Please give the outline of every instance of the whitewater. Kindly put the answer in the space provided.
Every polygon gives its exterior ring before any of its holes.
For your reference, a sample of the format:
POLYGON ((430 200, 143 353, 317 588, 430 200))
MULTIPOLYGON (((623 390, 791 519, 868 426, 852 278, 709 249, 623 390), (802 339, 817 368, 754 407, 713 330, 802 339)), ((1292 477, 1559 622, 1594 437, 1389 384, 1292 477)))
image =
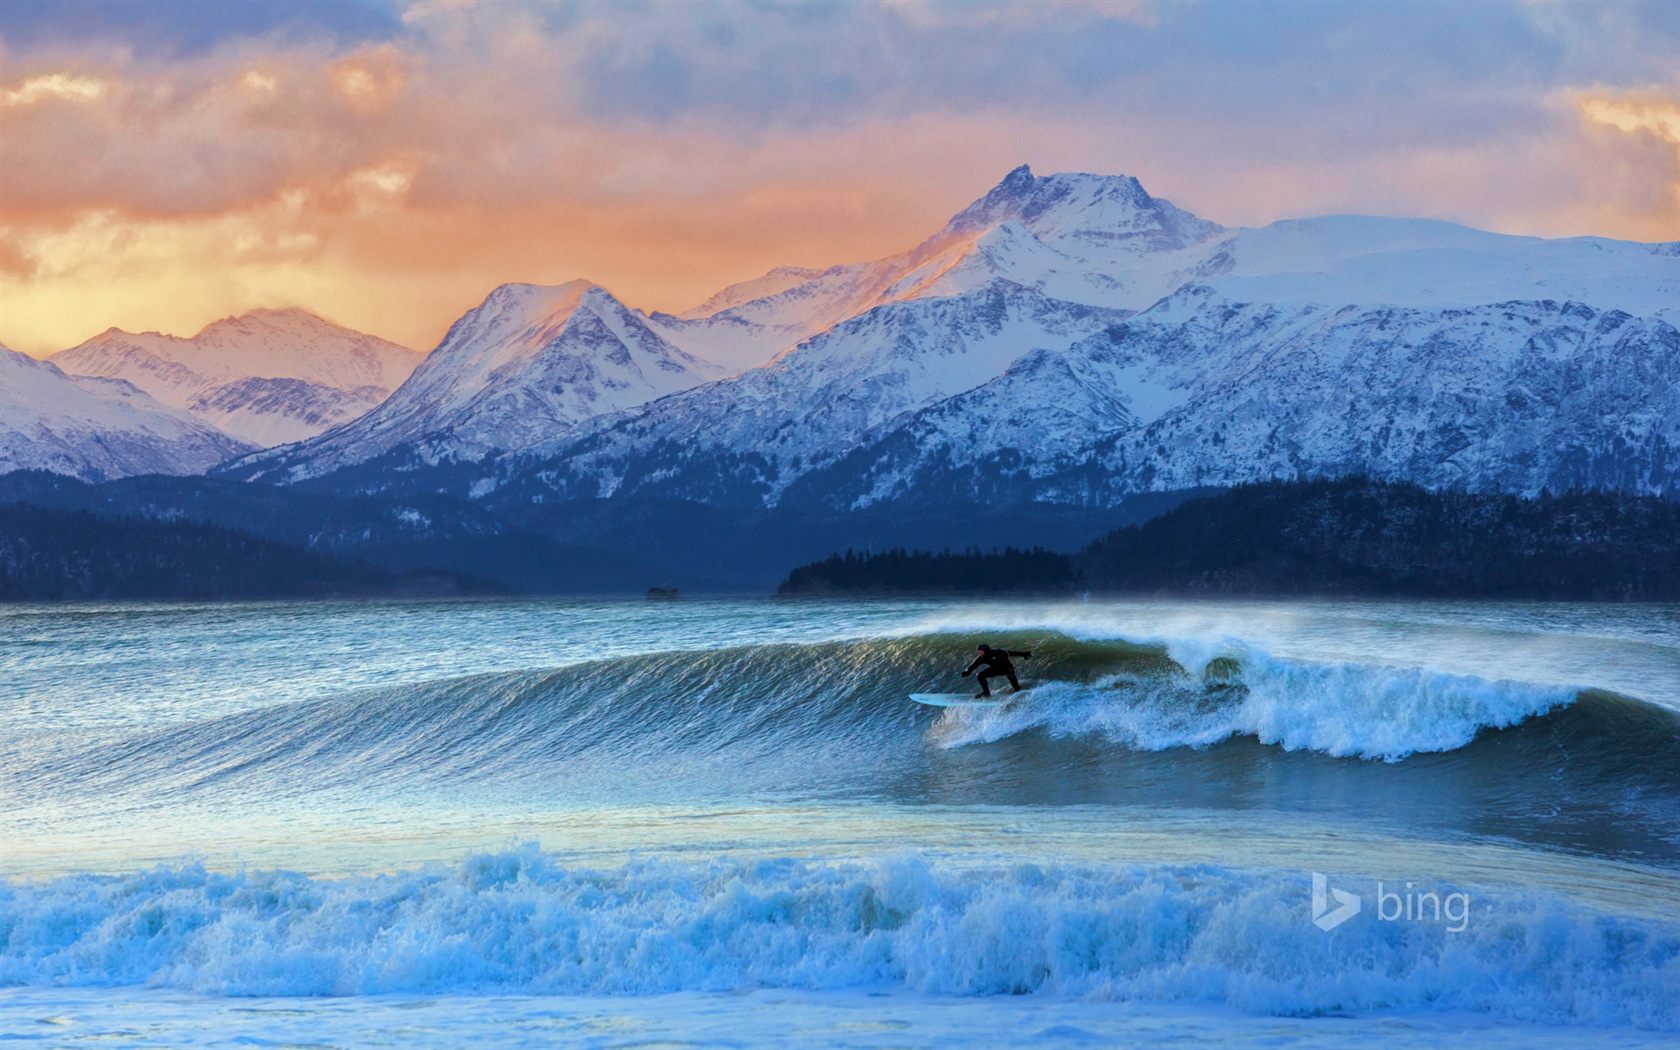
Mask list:
POLYGON ((1674 1046, 1680 1036, 1680 606, 1450 602, 977 602, 707 599, 674 602, 541 600, 11 606, 0 610, 0 1038, 40 1045, 646 1046, 1075 1046, 1168 1042, 1246 1046, 1674 1046), (935 712, 907 701, 910 691, 951 691, 978 640, 1034 652, 1021 666, 1032 687, 1001 709, 935 712))

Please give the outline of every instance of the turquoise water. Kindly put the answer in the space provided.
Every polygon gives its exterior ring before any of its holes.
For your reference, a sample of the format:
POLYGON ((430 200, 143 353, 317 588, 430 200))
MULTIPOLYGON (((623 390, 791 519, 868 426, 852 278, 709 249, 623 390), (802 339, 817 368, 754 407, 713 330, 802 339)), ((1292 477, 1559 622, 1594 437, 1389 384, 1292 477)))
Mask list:
POLYGON ((193 1045, 358 1031, 367 1046, 389 1010, 418 1009, 430 1020, 406 1045, 514 1042, 553 1012, 589 1024, 554 1036, 581 1045, 628 1045, 641 1038, 778 1045, 803 1024, 817 1043, 962 1042, 946 1004, 958 1000, 1049 1045, 1213 1033, 1331 1046, 1348 1034, 1396 1041, 1656 1045, 1680 1030, 1680 607, 1408 602, 986 604, 926 601, 716 601, 515 601, 9 607, 0 614, 0 1032, 108 1037, 138 1045, 193 1045), (1031 651, 1023 697, 1003 710, 943 712, 908 703, 908 692, 964 687, 956 673, 981 639, 1031 651), (1361 901, 1360 912, 1324 930, 1314 921, 1313 876, 1361 901))

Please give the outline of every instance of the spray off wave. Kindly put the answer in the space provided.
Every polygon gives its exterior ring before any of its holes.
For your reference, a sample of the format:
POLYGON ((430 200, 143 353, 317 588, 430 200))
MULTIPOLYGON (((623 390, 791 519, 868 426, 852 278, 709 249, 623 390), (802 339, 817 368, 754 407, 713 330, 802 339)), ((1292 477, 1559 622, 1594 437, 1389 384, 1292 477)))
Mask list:
POLYGON ((1128 748, 1152 751, 1181 747, 1204 748, 1233 737, 1250 737, 1264 744, 1343 757, 1397 761, 1413 754, 1452 751, 1468 745, 1484 730, 1506 728, 1574 702, 1577 690, 1492 681, 1419 669, 1375 667, 1355 664, 1319 665, 1277 659, 1260 652, 1246 651, 1239 656, 1219 656, 1208 662, 1199 675, 1119 673, 1090 683, 1050 682, 1037 687, 1030 702, 990 711, 965 712, 941 728, 939 739, 946 747, 996 739, 1037 728, 1058 737, 1097 735, 1128 748))

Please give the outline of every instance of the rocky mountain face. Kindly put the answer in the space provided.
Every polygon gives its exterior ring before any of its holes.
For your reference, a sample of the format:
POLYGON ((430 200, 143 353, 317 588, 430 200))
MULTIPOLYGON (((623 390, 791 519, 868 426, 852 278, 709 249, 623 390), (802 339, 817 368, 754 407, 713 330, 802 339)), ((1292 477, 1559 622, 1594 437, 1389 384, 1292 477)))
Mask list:
POLYGON ((1534 494, 1577 487, 1680 496, 1680 331, 1665 320, 1574 302, 1526 300, 1441 310, 1360 306, 1283 309, 1265 304, 1200 310, 1190 324, 1127 327, 1121 336, 1166 365, 1191 393, 1184 405, 1134 430, 1117 433, 1095 448, 1108 491, 1359 473, 1433 487, 1534 494))
POLYGON ((0 473, 26 469, 46 470, 91 481, 141 474, 198 474, 252 447, 159 402, 131 384, 119 379, 75 379, 55 365, 0 346, 0 473))
POLYGON ((1009 367, 1025 345, 1054 354, 1126 317, 1125 311, 1058 301, 1003 280, 968 293, 923 301, 892 303, 866 312, 808 340, 767 366, 690 392, 629 416, 595 422, 585 433, 558 446, 540 446, 502 466, 513 477, 530 470, 559 496, 592 498, 628 493, 720 503, 775 503, 797 478, 826 468, 854 448, 926 406, 972 388, 1009 367))
POLYGON ((136 334, 114 328, 51 358, 67 374, 125 380, 167 405, 179 409, 244 443, 264 447, 301 440, 360 415, 384 400, 420 362, 420 355, 397 345, 335 325, 303 310, 256 310, 212 323, 188 339, 152 332, 136 334))
POLYGON ((1127 319, 1059 355, 1029 354, 994 381, 915 413, 789 490, 791 499, 828 506, 865 506, 883 500, 1003 500, 1104 506, 1137 492, 1228 486, 1250 481, 1360 474, 1445 488, 1537 494, 1577 487, 1680 494, 1680 331, 1663 319, 1546 300, 1444 310, 1392 307, 1292 307, 1225 303, 1194 287, 1157 309, 1127 319))

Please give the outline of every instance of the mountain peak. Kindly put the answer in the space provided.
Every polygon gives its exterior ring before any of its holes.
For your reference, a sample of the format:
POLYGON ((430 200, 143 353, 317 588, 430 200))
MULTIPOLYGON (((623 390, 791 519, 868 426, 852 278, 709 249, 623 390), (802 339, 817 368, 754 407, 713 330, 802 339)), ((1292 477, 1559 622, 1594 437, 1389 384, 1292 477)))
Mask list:
POLYGON ((1159 203, 1132 176, 1077 173, 1059 173, 1046 176, 1034 176, 1029 165, 1023 164, 1012 171, 988 193, 952 218, 947 228, 954 232, 965 232, 1013 219, 1029 222, 1040 214, 1076 199, 1091 201, 1118 201, 1141 211, 1159 203))
POLYGON ((71 377, 52 361, 40 360, 0 345, 0 470, 43 469, 91 480, 145 473, 195 474, 251 448, 178 410, 166 406, 121 379, 71 377))
POLYGON ((523 450, 556 439, 586 419, 622 411, 712 380, 718 368, 695 358, 650 327, 645 316, 622 303, 605 288, 585 279, 554 286, 520 283, 501 284, 458 320, 405 384, 385 402, 357 420, 306 443, 247 460, 238 469, 249 477, 312 478, 393 453, 427 464, 523 450))
POLYGON ((304 309, 256 309, 216 320, 188 338, 151 332, 134 334, 115 327, 53 357, 54 363, 73 376, 127 381, 152 398, 242 442, 262 446, 301 439, 358 415, 375 405, 408 376, 421 357, 407 348, 343 327, 304 309))
POLYGON ((296 320, 323 321, 323 318, 309 310, 296 306, 285 307, 259 307, 250 309, 230 319, 277 320, 296 320))
POLYGON ((300 330, 349 331, 308 310, 293 306, 276 308, 255 308, 210 322, 191 338, 195 339, 211 339, 222 334, 243 334, 257 332, 279 332, 300 330))
POLYGON ((1019 193, 1030 190, 1034 183, 1035 179, 1029 164, 1024 163, 1009 172, 992 192, 993 194, 1004 193, 1019 193))
POLYGON ((1024 164, 1013 170, 987 194, 951 218, 942 235, 970 235, 1013 220, 1021 223, 1036 236, 1047 241, 1069 238, 1093 242, 1129 241, 1152 250, 1181 248, 1222 232, 1222 228, 1149 194, 1135 177, 1067 172, 1038 177, 1024 164))
POLYGON ((529 319, 556 319, 574 312, 586 296, 592 293, 616 301, 610 292, 595 282, 584 279, 577 279, 558 285, 543 285, 516 282, 500 285, 487 296, 479 310, 499 314, 510 311, 529 319))

